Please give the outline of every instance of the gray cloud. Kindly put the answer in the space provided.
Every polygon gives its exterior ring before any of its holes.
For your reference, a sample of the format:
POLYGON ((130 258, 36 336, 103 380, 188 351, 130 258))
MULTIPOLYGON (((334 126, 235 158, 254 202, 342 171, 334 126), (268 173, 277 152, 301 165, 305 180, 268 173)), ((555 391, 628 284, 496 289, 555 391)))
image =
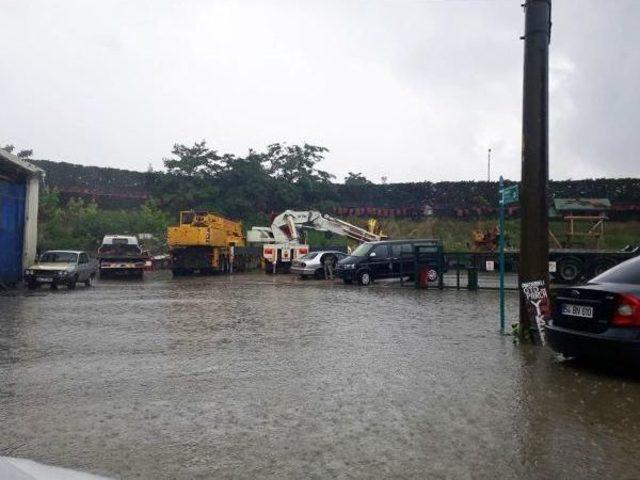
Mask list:
MULTIPOLYGON (((485 178, 486 149, 494 148, 494 173, 519 178, 523 16, 519 1, 337 1, 323 2, 263 1, 136 1, 6 1, 2 2, 3 28, 0 32, 0 88, 3 94, 0 140, 35 149, 38 156, 86 164, 143 169, 151 162, 158 168, 174 142, 190 142, 204 138, 220 150, 241 154, 275 141, 316 143, 331 149, 324 167, 339 176, 357 170, 377 181, 383 174, 393 181, 485 178)), ((636 49, 640 35, 634 25, 640 9, 637 1, 555 0, 551 52, 551 173, 554 178, 637 175, 635 156, 639 140, 633 129, 638 122, 638 92, 634 85, 640 63, 636 49)))

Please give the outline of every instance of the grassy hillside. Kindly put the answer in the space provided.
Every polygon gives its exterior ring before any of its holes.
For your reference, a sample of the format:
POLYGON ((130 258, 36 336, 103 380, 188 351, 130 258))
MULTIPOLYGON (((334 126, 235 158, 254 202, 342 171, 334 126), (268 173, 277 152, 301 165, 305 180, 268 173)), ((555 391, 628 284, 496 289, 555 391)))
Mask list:
MULTIPOLYGON (((408 219, 386 219, 381 221, 383 232, 391 238, 395 239, 404 238, 438 238, 442 240, 446 250, 452 251, 459 250, 469 250, 473 244, 471 233, 474 229, 488 230, 497 225, 497 221, 484 220, 476 221, 442 218, 430 218, 416 221, 408 219)), ((601 247, 609 249, 619 249, 629 244, 640 245, 640 222, 636 221, 628 222, 610 222, 605 225, 605 236, 601 247)), ((346 245, 346 240, 338 236, 329 237, 317 232, 309 232, 309 242, 313 245, 346 245)), ((506 225, 506 233, 510 243, 514 247, 519 247, 520 227, 520 220, 507 220, 506 225)), ((551 229, 560 240, 565 225, 561 222, 551 222, 551 229)), ((348 218, 347 221, 366 228, 366 221, 359 218, 348 218)))

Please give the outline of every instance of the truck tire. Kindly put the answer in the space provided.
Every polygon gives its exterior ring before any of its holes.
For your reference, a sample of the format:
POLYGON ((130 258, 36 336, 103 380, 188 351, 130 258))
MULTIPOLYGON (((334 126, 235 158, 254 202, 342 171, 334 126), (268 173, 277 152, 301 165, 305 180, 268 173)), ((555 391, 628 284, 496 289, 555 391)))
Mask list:
POLYGON ((558 260, 556 278, 562 283, 566 283, 568 284, 577 282, 583 276, 583 262, 579 258, 573 257, 563 257, 558 260))
POLYGON ((601 274, 608 270, 618 263, 613 259, 608 257, 604 257, 595 261, 589 272, 590 278, 592 278, 601 274))
POLYGON ((372 279, 371 275, 369 271, 363 271, 358 274, 358 284, 362 286, 367 286, 371 284, 372 280, 372 279))

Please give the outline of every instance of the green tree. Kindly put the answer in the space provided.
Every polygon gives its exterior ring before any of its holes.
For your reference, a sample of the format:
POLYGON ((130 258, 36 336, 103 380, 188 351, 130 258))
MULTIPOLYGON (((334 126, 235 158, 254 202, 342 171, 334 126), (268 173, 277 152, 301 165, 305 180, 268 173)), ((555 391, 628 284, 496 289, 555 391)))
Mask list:
POLYGON ((182 176, 193 177, 211 177, 216 175, 219 171, 223 169, 225 161, 230 155, 221 156, 214 150, 209 149, 206 145, 206 140, 199 142, 195 142, 193 146, 189 147, 182 144, 175 144, 171 152, 176 158, 164 158, 163 161, 165 167, 169 173, 182 176))
POLYGON ((345 185, 369 185, 373 183, 368 180, 365 176, 360 173, 349 172, 347 177, 345 177, 344 181, 345 185))
POLYGON ((325 147, 310 145, 305 143, 302 147, 298 145, 289 145, 277 143, 268 146, 264 156, 264 161, 268 164, 268 173, 275 178, 282 179, 288 182, 296 183, 302 180, 307 180, 323 182, 329 182, 334 176, 327 172, 317 168, 317 164, 324 159, 324 153, 329 151, 325 147))

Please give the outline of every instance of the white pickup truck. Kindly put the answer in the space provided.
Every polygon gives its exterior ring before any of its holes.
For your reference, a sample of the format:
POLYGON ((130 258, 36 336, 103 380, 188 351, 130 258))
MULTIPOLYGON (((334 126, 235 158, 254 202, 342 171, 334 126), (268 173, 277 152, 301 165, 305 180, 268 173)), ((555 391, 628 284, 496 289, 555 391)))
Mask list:
POLYGON ((145 270, 151 269, 152 263, 150 255, 140 247, 137 237, 129 235, 106 235, 103 239, 101 247, 99 248, 97 257, 99 262, 100 277, 115 276, 126 276, 138 278, 142 278, 145 270))

